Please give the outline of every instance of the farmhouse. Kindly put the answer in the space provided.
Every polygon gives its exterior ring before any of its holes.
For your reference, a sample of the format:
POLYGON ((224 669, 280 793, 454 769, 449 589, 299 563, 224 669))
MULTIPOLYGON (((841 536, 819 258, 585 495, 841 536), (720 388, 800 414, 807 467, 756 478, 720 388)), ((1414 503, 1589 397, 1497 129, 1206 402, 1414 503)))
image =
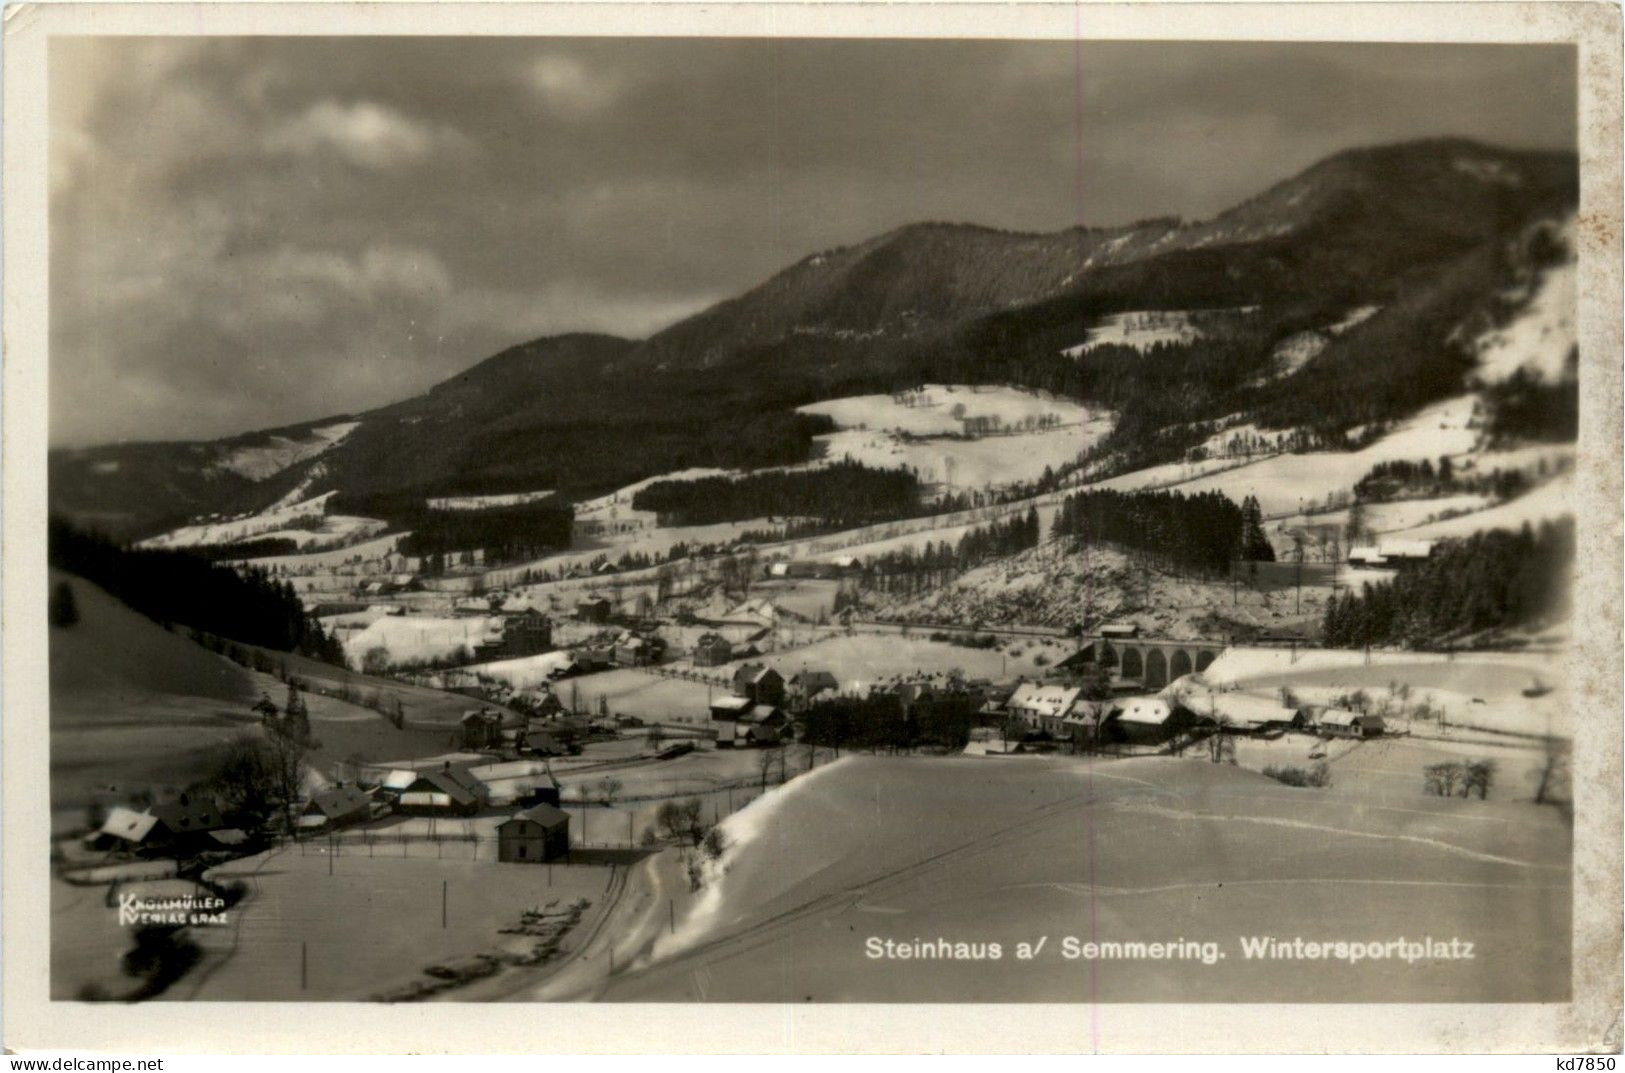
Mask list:
POLYGON ((498 826, 498 861, 506 863, 540 863, 564 856, 569 850, 569 819, 567 814, 555 805, 543 802, 520 811, 498 826))
POLYGON ((1334 708, 1324 708, 1313 713, 1313 724, 1323 734, 1339 737, 1362 738, 1380 736, 1385 730, 1385 722, 1380 715, 1362 713, 1350 710, 1334 708))
POLYGON ((780 708, 770 705, 754 705, 740 715, 735 724, 735 743, 742 745, 774 745, 785 738, 787 727, 787 718, 780 708))
POLYGON ((730 662, 733 657, 733 647, 729 640, 717 632, 707 632, 697 640, 692 650, 692 663, 696 666, 719 666, 730 662))
POLYGON ((503 617, 500 635, 482 642, 474 651, 475 661, 482 662, 505 658, 514 658, 542 653, 552 648, 552 623, 546 616, 532 609, 503 617))
POLYGON ((840 689, 838 681, 832 673, 822 670, 802 670, 791 676, 787 683, 787 693, 793 701, 803 704, 808 703, 824 692, 836 692, 840 689))
POLYGON ((1431 557, 1436 543, 1424 540, 1396 540, 1381 542, 1375 545, 1362 545, 1351 547, 1347 559, 1350 565, 1365 567, 1382 567, 1409 561, 1423 561, 1431 557))
POLYGON ((388 772, 380 782, 379 794, 386 799, 392 801, 398 801, 400 796, 417 778, 417 772, 409 769, 395 769, 388 772))
POLYGON ((550 731, 537 729, 525 732, 521 739, 523 751, 543 757, 568 755, 569 749, 550 731))
POLYGON ((1186 710, 1194 722, 1213 724, 1223 730, 1242 733, 1254 733, 1270 729, 1300 726, 1303 718, 1297 710, 1281 705, 1275 698, 1234 691, 1218 691, 1204 684, 1188 680, 1182 680, 1173 684, 1165 693, 1176 705, 1186 710))
POLYGON ((222 834, 227 827, 216 802, 183 793, 174 800, 150 806, 141 811, 122 805, 111 807, 102 826, 90 840, 95 846, 160 851, 182 850, 201 843, 213 843, 212 835, 222 834))
POLYGON ((579 621, 601 624, 609 622, 612 612, 612 603, 606 598, 598 597, 577 601, 575 608, 575 618, 579 621))
POLYGON ((435 815, 474 815, 489 801, 486 785, 464 767, 454 767, 448 760, 441 769, 421 773, 400 795, 399 806, 401 811, 410 814, 435 815))
POLYGON ((712 720, 721 720, 732 721, 737 719, 741 713, 748 711, 755 703, 748 697, 731 694, 716 698, 710 703, 709 709, 712 720))
POLYGON ((736 695, 747 698, 755 703, 778 705, 783 702, 785 694, 785 680, 778 672, 760 663, 745 663, 737 669, 733 677, 733 690, 736 695))
POLYGON ((1110 706, 1104 702, 1079 699, 1060 717, 1061 730, 1054 736, 1080 744, 1090 743, 1098 739, 1102 720, 1110 706))
POLYGON ((1103 737, 1120 742, 1146 744, 1166 742, 1191 726, 1192 721, 1188 712, 1172 705, 1160 696, 1139 696, 1120 700, 1114 704, 1103 726, 1103 737))
POLYGON ((476 711, 466 711, 460 721, 462 745, 463 749, 477 750, 501 746, 502 719, 501 714, 491 709, 481 709, 476 711))
POLYGON ((616 643, 613 650, 614 661, 618 666, 625 667, 645 666, 653 662, 651 645, 644 639, 631 634, 616 643))
POLYGON ((1080 688, 1055 685, 1044 685, 1034 682, 1020 682, 1005 704, 1007 714, 1022 721, 1028 728, 1055 734, 1064 733, 1063 718, 1081 696, 1080 688))
POLYGON ((759 704, 744 696, 731 695, 715 699, 710 706, 711 721, 717 736, 718 748, 729 748, 737 744, 771 744, 781 739, 788 721, 780 708, 772 704, 759 704))
POLYGON ((86 841, 92 845, 105 847, 133 848, 157 843, 167 837, 167 832, 160 830, 155 834, 159 821, 150 811, 139 811, 123 805, 115 805, 109 811, 100 829, 86 841))
POLYGON ((297 823, 299 830, 308 833, 333 829, 369 819, 371 812, 371 797, 354 785, 347 786, 341 783, 334 787, 316 794, 307 804, 297 823))
POLYGON ((894 679, 875 687, 871 694, 896 697, 903 718, 919 733, 940 733, 950 726, 968 727, 975 719, 987 698, 982 691, 968 686, 957 677, 931 675, 894 679))

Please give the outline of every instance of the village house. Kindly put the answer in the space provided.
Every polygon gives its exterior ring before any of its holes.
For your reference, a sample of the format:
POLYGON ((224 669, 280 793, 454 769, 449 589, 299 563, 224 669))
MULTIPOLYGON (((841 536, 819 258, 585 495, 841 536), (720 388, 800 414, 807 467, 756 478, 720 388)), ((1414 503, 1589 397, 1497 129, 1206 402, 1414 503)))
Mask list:
POLYGON ((577 601, 575 608, 575 618, 579 621, 598 624, 607 623, 611 618, 613 607, 609 599, 602 597, 597 597, 577 601))
POLYGON ((216 801, 206 796, 181 793, 174 799, 150 805, 141 810, 122 805, 111 808, 102 826, 88 841, 99 848, 138 850, 145 853, 179 854, 241 841, 241 833, 230 828, 216 801))
POLYGON ((466 750, 481 750, 500 747, 502 743, 502 716, 498 711, 487 708, 476 711, 466 711, 460 721, 462 748, 466 750))
POLYGON ((895 679, 876 686, 870 694, 890 695, 897 699, 903 719, 919 733, 954 724, 967 727, 976 720, 987 698, 982 689, 971 687, 955 676, 928 675, 895 679))
POLYGON ((569 850, 569 816, 555 804, 545 803, 535 804, 516 813, 509 819, 498 825, 498 861, 505 863, 543 863, 566 855, 569 850))
POLYGON ((1018 684, 1005 704, 1006 716, 1018 719, 1030 730, 1044 732, 1056 736, 1065 735, 1064 717, 1081 695, 1080 688, 1061 685, 1049 685, 1025 681, 1018 684))
POLYGON ((808 670, 804 669, 791 676, 787 683, 787 694, 793 706, 804 707, 822 694, 839 692, 839 682, 832 673, 824 670, 808 670))
POLYGON ((1311 710, 1311 719, 1313 727, 1324 735, 1335 737, 1364 738, 1380 736, 1386 730, 1383 716, 1336 708, 1318 708, 1311 710))
POLYGON ((474 815, 488 803, 488 788, 465 767, 454 766, 448 761, 439 769, 420 773, 399 796, 399 808, 403 813, 426 815, 474 815))
POLYGON ((1061 730, 1055 736, 1079 746, 1091 745, 1099 740, 1101 724, 1110 707, 1108 702, 1087 700, 1079 698, 1059 720, 1061 730))
POLYGON ((1160 696, 1139 696, 1119 700, 1113 704, 1102 726, 1101 739, 1133 744, 1163 744, 1194 725, 1189 712, 1173 705, 1160 696))
POLYGON ((528 610, 503 617, 499 634, 480 643, 473 652, 475 661, 481 662, 539 654, 552 649, 552 623, 546 616, 534 610, 528 610))
POLYGON ((762 664, 753 662, 741 665, 734 673, 732 689, 735 695, 747 698, 754 703, 777 705, 783 703, 785 695, 785 680, 778 672, 762 664))
POLYGON ((733 647, 730 641, 717 632, 707 632, 697 640, 692 650, 691 659, 694 666, 699 667, 719 666, 730 662, 733 657, 733 647))
POLYGON ((1418 540, 1394 540, 1365 545, 1351 546, 1346 557, 1349 565, 1360 567, 1383 567, 1409 561, 1423 561, 1431 557, 1436 544, 1432 541, 1418 540))
POLYGON ((1188 712, 1194 722, 1212 724, 1225 731, 1236 733, 1257 733, 1274 729, 1284 729, 1302 725, 1303 718, 1296 709, 1282 706, 1277 699, 1236 691, 1221 691, 1182 679, 1169 688, 1167 694, 1174 702, 1188 712))
POLYGON ((333 787, 315 794, 307 804, 296 825, 301 833, 312 833, 327 831, 369 819, 371 815, 372 798, 356 786, 340 783, 333 787))
POLYGON ((788 721, 782 709, 773 704, 759 704, 745 696, 730 695, 714 699, 710 706, 711 727, 715 731, 718 748, 729 748, 739 745, 774 744, 783 737, 788 721))
POLYGON ((552 730, 542 729, 531 729, 521 735, 521 751, 540 757, 562 756, 570 754, 570 748, 552 730))

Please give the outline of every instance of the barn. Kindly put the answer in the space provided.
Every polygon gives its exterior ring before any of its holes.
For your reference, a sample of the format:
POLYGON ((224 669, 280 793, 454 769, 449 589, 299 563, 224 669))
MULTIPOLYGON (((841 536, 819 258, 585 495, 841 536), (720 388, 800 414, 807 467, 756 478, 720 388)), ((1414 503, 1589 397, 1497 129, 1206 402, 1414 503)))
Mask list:
POLYGON ((320 832, 367 820, 371 813, 371 796, 353 785, 341 784, 320 792, 312 797, 297 822, 298 829, 305 833, 320 832))
POLYGON ((1314 725, 1324 734, 1337 737, 1364 738, 1379 736, 1384 733, 1385 723, 1380 715, 1362 713, 1345 709, 1327 708, 1319 711, 1314 725))
POLYGON ((509 819, 498 825, 498 861, 506 863, 540 863, 565 856, 569 849, 569 816, 553 804, 542 802, 517 812, 509 819))

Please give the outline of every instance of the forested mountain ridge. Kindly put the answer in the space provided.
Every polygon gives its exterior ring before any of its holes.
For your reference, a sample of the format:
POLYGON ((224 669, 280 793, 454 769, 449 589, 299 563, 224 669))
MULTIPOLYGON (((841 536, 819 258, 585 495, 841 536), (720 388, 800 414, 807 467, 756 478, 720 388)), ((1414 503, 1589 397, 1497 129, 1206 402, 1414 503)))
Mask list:
POLYGON ((1350 430, 1381 425, 1462 388, 1474 361, 1458 329, 1494 316, 1509 282, 1528 269, 1529 229, 1573 213, 1578 197, 1574 154, 1502 150, 1456 139, 1341 152, 1208 221, 1154 220, 1119 228, 1076 228, 1043 236, 956 224, 912 224, 855 246, 808 256, 751 290, 641 341, 580 334, 541 339, 508 349, 421 395, 364 414, 203 444, 141 444, 52 453, 52 508, 124 536, 156 532, 183 515, 258 509, 293 492, 470 494, 550 487, 577 498, 692 465, 749 468, 803 461, 826 425, 791 411, 806 402, 924 382, 1007 383, 1050 390, 1113 410, 1120 421, 1101 454, 1124 466, 1177 457, 1207 434, 1202 423, 1239 412, 1267 427, 1307 427, 1333 447, 1350 430), (1207 315, 1200 336, 1138 348, 1106 342, 1080 358, 1073 350, 1108 318, 1149 309, 1207 315), (1376 310, 1297 367, 1281 372, 1273 357, 1285 340, 1342 321, 1357 307, 1376 310), (269 440, 293 461, 265 476, 245 476, 233 462, 244 447, 269 440))

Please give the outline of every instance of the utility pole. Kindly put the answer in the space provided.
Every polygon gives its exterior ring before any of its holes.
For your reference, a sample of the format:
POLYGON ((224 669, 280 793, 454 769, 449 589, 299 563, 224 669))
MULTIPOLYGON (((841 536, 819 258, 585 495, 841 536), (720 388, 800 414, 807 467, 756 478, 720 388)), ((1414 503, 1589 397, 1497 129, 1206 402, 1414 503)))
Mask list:
POLYGON ((301 945, 300 978, 300 987, 301 991, 306 990, 308 974, 307 971, 308 960, 307 953, 307 943, 302 940, 301 945))
POLYGON ((444 930, 447 926, 448 912, 448 881, 443 879, 442 886, 442 927, 444 930))

